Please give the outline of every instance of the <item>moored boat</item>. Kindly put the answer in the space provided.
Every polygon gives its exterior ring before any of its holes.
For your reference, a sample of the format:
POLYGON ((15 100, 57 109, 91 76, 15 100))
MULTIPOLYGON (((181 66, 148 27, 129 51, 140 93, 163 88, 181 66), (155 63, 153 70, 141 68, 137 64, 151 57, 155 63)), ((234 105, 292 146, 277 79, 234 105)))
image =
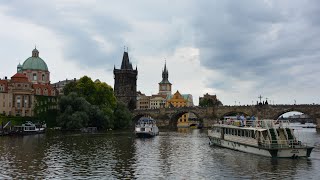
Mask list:
POLYGON ((40 134, 45 132, 45 125, 43 126, 36 125, 29 121, 25 122, 27 123, 20 125, 22 126, 14 126, 11 131, 10 134, 16 135, 14 134, 21 135, 36 134, 40 134))
POLYGON ((159 130, 154 119, 145 117, 141 117, 137 122, 135 126, 135 133, 137 137, 141 137, 145 138, 149 137, 153 137, 159 134, 159 130))
POLYGON ((223 120, 218 123, 213 125, 212 129, 208 130, 208 134, 210 143, 215 145, 231 149, 245 152, 269 157, 282 157, 286 158, 309 157, 311 152, 314 147, 310 146, 309 145, 298 140, 294 133, 294 129, 290 128, 289 121, 285 120, 223 120))

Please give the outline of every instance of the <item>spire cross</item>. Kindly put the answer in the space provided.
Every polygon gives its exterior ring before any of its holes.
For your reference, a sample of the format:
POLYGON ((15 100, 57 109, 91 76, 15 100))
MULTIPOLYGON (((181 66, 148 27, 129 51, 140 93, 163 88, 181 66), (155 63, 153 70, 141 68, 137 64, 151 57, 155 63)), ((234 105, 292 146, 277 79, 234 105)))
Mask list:
POLYGON ((258 98, 260 99, 260 103, 262 98, 264 98, 260 95, 258 98))

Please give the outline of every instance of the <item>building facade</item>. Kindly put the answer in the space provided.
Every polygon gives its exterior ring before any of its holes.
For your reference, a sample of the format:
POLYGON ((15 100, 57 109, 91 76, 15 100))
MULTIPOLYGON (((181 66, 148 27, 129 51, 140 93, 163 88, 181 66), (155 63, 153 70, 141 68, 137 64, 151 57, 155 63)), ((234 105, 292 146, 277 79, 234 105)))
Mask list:
POLYGON ((0 113, 5 115, 16 116, 34 116, 37 111, 42 112, 52 108, 52 109, 56 109, 56 98, 58 93, 57 90, 50 85, 50 73, 48 69, 47 65, 39 56, 39 51, 35 48, 32 52, 32 56, 24 61, 23 65, 19 64, 17 67, 17 73, 8 80, 6 76, 4 80, 0 80, 0 113))
POLYGON ((60 94, 58 95, 62 95, 64 94, 63 89, 68 83, 72 82, 76 82, 78 80, 75 78, 71 80, 68 80, 68 79, 54 83, 51 85, 53 88, 57 89, 57 92, 60 94))
POLYGON ((137 106, 136 104, 137 109, 150 109, 150 96, 145 96, 147 95, 143 94, 139 91, 137 93, 137 106))
MULTIPOLYGON (((169 95, 167 98, 166 107, 170 108, 171 107, 190 107, 194 106, 193 102, 193 98, 191 94, 180 94, 180 93, 178 90, 173 96, 169 95)), ((178 127, 189 127, 190 124, 189 119, 189 118, 194 116, 195 115, 188 113, 184 113, 178 120, 177 128, 178 127)))
POLYGON ((128 106, 130 110, 134 109, 136 108, 137 100, 137 77, 138 73, 137 66, 135 70, 133 69, 129 59, 128 52, 124 52, 121 67, 120 69, 116 69, 114 66, 114 90, 115 96, 117 100, 122 102, 128 106))
POLYGON ((150 109, 155 109, 164 108, 166 103, 166 97, 168 96, 164 95, 152 95, 150 98, 150 109))

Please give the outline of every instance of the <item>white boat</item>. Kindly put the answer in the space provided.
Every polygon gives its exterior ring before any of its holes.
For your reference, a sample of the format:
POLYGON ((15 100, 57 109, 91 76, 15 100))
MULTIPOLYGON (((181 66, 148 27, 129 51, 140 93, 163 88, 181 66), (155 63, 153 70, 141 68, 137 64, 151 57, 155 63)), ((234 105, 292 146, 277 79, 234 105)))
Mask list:
POLYGON ((298 140, 294 133, 294 129, 290 128, 289 121, 285 120, 232 120, 223 120, 218 123, 213 125, 212 129, 208 129, 208 134, 211 144, 231 149, 240 151, 274 158, 279 157, 287 158, 308 157, 310 156, 311 152, 314 147, 308 145, 298 140))
POLYGON ((44 133, 45 131, 45 125, 40 126, 36 126, 36 125, 29 121, 25 122, 27 123, 20 125, 22 126, 14 126, 12 130, 11 129, 11 134, 20 134, 24 135, 31 134, 37 134, 44 133))
POLYGON ((154 119, 145 117, 141 117, 137 122, 135 126, 135 133, 137 137, 151 137, 155 136, 159 134, 159 130, 154 119))

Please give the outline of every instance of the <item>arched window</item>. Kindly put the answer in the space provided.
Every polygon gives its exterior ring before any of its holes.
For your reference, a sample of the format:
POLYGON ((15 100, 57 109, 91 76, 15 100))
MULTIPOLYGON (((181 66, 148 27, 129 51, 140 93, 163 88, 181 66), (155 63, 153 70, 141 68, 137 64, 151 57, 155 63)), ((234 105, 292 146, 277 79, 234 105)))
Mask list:
POLYGON ((36 81, 37 79, 37 74, 35 73, 33 73, 33 80, 36 81))
POLYGON ((42 81, 46 80, 45 79, 45 74, 42 74, 42 81))

